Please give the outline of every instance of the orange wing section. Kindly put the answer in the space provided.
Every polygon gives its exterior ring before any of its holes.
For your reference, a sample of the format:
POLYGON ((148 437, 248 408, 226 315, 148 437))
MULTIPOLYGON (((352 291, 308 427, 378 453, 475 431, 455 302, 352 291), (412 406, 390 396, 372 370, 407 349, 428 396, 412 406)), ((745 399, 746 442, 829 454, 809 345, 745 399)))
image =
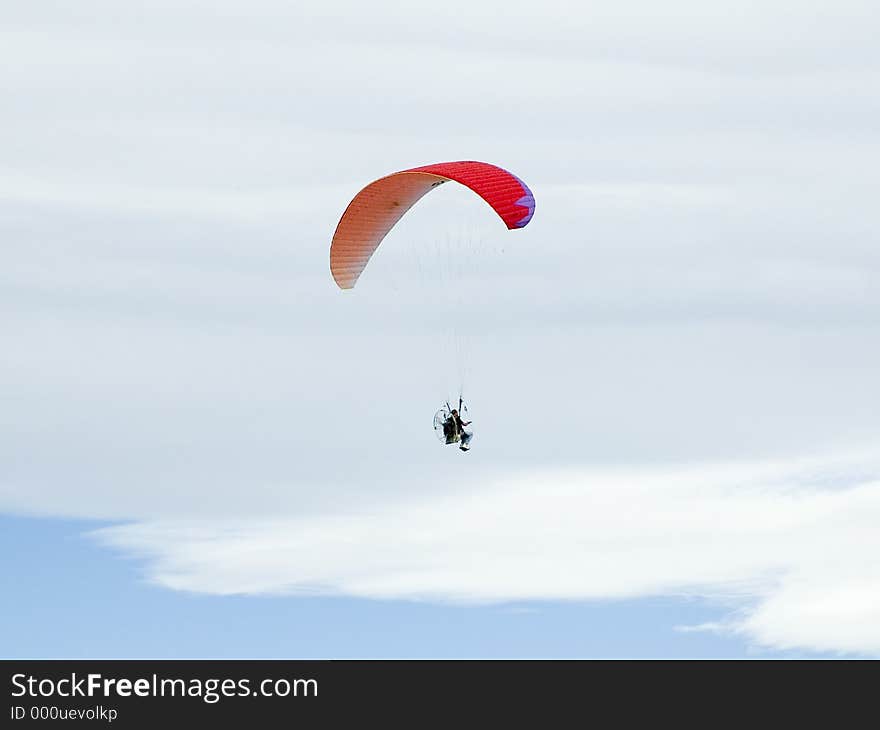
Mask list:
POLYGON ((441 176, 423 172, 401 172, 382 178, 365 187, 351 202, 340 219, 333 237, 330 250, 330 268, 334 279, 341 289, 350 289, 354 286, 373 253, 390 230, 409 209, 430 190, 449 179, 441 176))

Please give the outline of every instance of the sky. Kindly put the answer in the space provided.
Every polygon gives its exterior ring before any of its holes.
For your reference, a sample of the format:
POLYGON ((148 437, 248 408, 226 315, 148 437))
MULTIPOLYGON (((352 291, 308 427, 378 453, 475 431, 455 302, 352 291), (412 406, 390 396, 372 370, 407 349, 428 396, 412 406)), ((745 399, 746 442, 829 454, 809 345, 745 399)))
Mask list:
POLYGON ((6 657, 880 657, 880 254, 880 109, 876 11, 869 2, 548 2, 532 8, 479 0, 418 5, 388 2, 88 2, 11 3, 0 31, 0 527, 2 579, 0 651, 6 657), (462 158, 498 163, 529 183, 538 205, 528 228, 509 232, 479 198, 455 183, 432 191, 392 230, 354 290, 341 292, 329 276, 329 242, 344 207, 365 184, 394 170, 462 158), (467 455, 438 443, 429 424, 435 410, 463 387, 476 435, 467 455))

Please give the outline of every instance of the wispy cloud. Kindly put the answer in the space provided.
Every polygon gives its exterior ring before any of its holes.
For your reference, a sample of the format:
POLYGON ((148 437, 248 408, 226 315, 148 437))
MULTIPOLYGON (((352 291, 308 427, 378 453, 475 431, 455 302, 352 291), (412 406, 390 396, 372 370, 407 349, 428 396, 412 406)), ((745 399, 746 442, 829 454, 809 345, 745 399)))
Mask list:
POLYGON ((466 479, 455 492, 428 497, 376 501, 373 505, 298 518, 211 521, 150 521, 102 529, 93 534, 104 543, 143 558, 151 581, 175 590, 223 594, 326 594, 372 598, 466 602, 617 599, 664 595, 699 596, 715 600, 731 614, 711 629, 739 632, 758 644, 771 647, 859 653, 880 653, 880 534, 880 462, 837 459, 786 464, 712 465, 675 469, 543 471, 531 474, 496 475, 489 481, 466 479))

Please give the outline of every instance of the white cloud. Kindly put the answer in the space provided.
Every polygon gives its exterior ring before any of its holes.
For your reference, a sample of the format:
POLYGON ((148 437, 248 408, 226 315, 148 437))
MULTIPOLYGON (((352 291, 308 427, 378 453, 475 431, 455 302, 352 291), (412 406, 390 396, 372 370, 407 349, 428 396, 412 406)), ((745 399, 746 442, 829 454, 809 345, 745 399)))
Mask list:
POLYGON ((302 517, 216 521, 151 521, 102 529, 95 534, 104 543, 147 559, 148 577, 157 584, 177 590, 224 594, 238 593, 323 594, 376 598, 469 602, 618 599, 674 594, 714 598, 737 609, 712 629, 741 632, 756 643, 769 647, 880 654, 880 534, 880 465, 870 458, 817 460, 788 464, 719 464, 684 468, 545 471, 475 479, 463 476, 453 492, 427 474, 437 493, 416 498, 398 495, 302 517))

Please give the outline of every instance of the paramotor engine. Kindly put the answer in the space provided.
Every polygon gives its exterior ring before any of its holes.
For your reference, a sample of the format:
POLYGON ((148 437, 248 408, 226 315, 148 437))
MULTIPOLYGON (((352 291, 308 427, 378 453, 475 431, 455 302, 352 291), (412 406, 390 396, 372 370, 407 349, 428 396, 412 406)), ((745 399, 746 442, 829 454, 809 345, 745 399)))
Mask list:
MULTIPOLYGON (((448 403, 435 412, 433 419, 433 427, 438 440, 445 444, 458 443, 461 439, 460 434, 455 434, 452 422, 451 408, 448 403)), ((462 402, 459 407, 459 415, 462 421, 468 421, 468 408, 466 404, 462 402)))

